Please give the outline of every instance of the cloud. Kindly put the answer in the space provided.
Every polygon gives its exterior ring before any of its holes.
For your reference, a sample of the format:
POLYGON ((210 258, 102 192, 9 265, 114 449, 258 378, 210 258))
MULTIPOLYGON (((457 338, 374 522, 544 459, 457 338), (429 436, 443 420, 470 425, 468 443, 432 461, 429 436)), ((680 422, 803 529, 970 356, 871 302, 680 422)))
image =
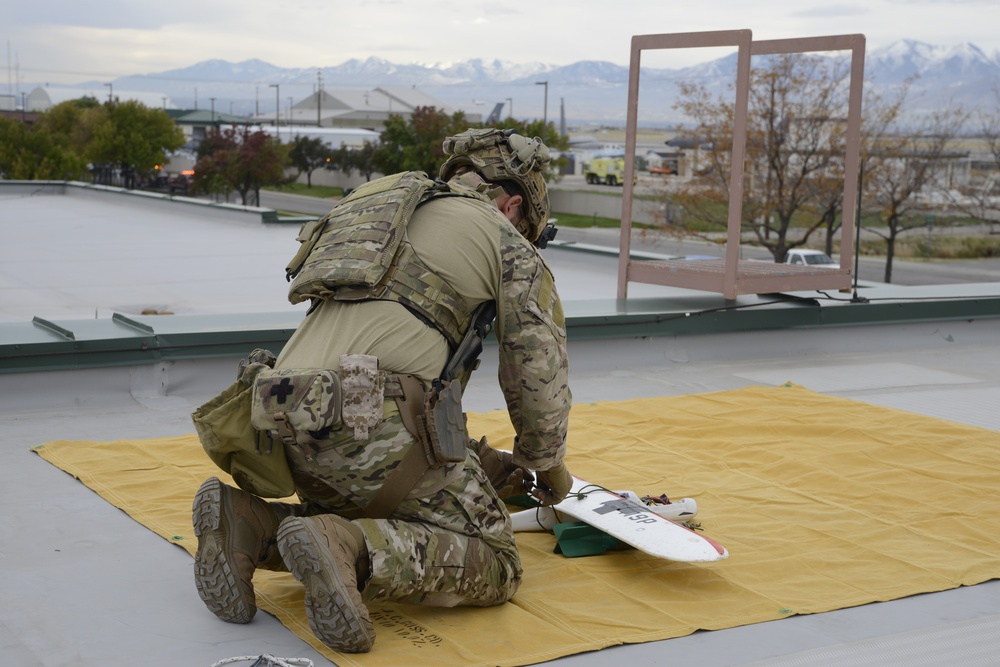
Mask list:
POLYGON ((81 2, 67 2, 59 0, 33 0, 29 2, 11 2, 5 10, 5 23, 27 27, 83 27, 107 29, 155 29, 169 22, 176 21, 177 13, 174 5, 167 3, 137 3, 126 0, 105 0, 96 4, 81 2))
POLYGON ((834 4, 800 10, 791 12, 789 16, 796 18, 815 19, 830 18, 853 17, 861 17, 872 14, 872 10, 867 6, 848 4, 834 4))
MULTIPOLYGON (((256 58, 283 67, 320 67, 336 65, 353 58, 381 57, 396 63, 459 62, 475 58, 523 63, 538 62, 559 65, 585 60, 604 60, 627 66, 632 35, 750 28, 757 40, 853 33, 867 34, 869 50, 907 39, 946 45, 969 41, 992 53, 1000 44, 1000 6, 993 0, 799 0, 795 3, 757 4, 734 0, 717 0, 709 5, 694 3, 665 3, 661 0, 635 0, 611 6, 604 0, 548 0, 520 10, 481 0, 420 0, 358 0, 349 3, 324 0, 183 0, 144 4, 129 0, 108 0, 89 4, 73 0, 0 0, 6 3, 0 37, 8 41, 21 75, 28 80, 52 80, 60 72, 68 83, 73 72, 100 73, 100 78, 179 69, 211 58, 236 62, 256 58)), ((671 55, 671 67, 685 66, 717 56, 704 50, 681 50, 671 55)))

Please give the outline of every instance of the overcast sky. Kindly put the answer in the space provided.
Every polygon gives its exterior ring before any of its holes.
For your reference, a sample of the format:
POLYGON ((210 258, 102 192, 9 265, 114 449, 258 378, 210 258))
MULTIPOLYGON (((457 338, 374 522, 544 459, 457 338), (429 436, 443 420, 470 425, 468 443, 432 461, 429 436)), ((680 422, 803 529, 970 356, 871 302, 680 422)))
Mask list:
MULTIPOLYGON (((945 47, 969 41, 993 56, 1000 48, 1000 3, 996 0, 877 0, 740 2, 735 0, 550 0, 493 2, 436 0, 138 0, 0 0, 0 33, 5 82, 75 83, 182 68, 211 58, 235 62, 255 58, 283 67, 329 67, 353 58, 380 57, 398 64, 459 62, 475 58, 563 65, 582 60, 604 60, 627 66, 631 35, 751 28, 755 39, 865 33, 869 51, 907 38, 945 47)), ((686 49, 672 53, 663 66, 682 66, 717 57, 717 53, 686 49)))

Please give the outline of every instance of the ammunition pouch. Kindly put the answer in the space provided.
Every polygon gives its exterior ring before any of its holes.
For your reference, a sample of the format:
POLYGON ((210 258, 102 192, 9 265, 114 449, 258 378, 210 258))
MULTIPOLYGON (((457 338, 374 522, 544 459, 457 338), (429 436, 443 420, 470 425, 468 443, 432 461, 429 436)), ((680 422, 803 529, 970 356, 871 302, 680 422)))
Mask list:
POLYGON ((295 488, 285 455, 283 442, 272 439, 269 433, 258 431, 251 422, 251 411, 253 388, 257 375, 273 366, 275 356, 267 351, 258 349, 251 354, 249 360, 241 361, 239 378, 220 394, 198 408, 192 415, 194 426, 204 449, 212 461, 221 469, 230 475, 239 487, 257 496, 268 498, 283 498, 293 495, 295 488))
POLYGON ((385 373, 379 373, 377 356, 358 354, 340 356, 341 382, 343 390, 343 418, 345 426, 353 428, 355 440, 368 440, 370 430, 382 422, 385 373))

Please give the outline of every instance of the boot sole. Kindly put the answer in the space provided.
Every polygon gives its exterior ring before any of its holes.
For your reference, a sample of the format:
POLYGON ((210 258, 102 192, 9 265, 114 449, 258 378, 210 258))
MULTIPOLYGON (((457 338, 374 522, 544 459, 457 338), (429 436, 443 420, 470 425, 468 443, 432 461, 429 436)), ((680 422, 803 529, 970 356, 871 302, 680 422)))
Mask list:
POLYGON ((328 553, 325 544, 325 539, 299 518, 291 518, 282 522, 278 531, 278 549, 286 565, 294 577, 304 585, 307 618, 314 633, 326 646, 342 652, 359 653, 369 651, 376 638, 366 611, 360 613, 351 602, 348 586, 341 576, 339 568, 328 553))
POLYGON ((193 524, 198 543, 194 566, 195 584, 199 595, 210 611, 223 621, 242 624, 249 623, 257 611, 253 590, 244 590, 233 564, 229 559, 225 532, 220 530, 221 520, 223 485, 217 478, 211 478, 200 486, 193 503, 193 524))

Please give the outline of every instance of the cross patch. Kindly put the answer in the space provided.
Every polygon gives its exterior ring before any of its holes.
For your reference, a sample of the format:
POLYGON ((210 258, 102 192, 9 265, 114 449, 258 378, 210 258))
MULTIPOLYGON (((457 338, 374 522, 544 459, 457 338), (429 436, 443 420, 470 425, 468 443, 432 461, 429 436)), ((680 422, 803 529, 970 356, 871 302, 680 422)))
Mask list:
POLYGON ((272 385, 269 391, 269 395, 277 397, 276 402, 279 404, 283 404, 286 402, 286 398, 294 392, 294 389, 291 385, 289 378, 285 377, 278 384, 272 385))

